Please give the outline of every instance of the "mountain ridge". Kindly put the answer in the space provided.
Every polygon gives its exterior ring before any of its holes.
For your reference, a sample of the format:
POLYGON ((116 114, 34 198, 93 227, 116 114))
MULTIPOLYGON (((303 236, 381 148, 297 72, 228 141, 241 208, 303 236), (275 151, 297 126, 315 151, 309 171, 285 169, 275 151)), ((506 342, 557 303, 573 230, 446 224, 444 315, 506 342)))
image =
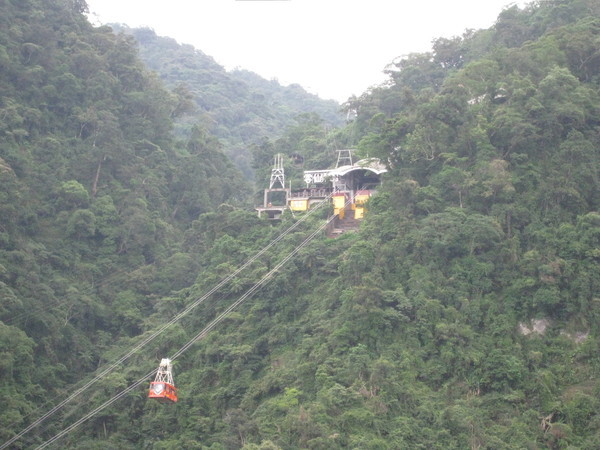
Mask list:
MULTIPOLYGON (((344 104, 353 122, 328 131, 317 114, 308 114, 252 148, 253 165, 261 176, 269 172, 274 154, 297 152, 311 168, 333 163, 332 142, 385 162, 389 169, 358 230, 332 239, 319 235, 283 266, 278 266, 326 220, 328 210, 309 216, 284 214, 278 224, 257 218, 250 197, 253 190, 223 152, 222 143, 201 123, 186 134, 173 132, 173 119, 187 110, 187 90, 170 89, 142 63, 135 39, 105 27, 93 28, 82 15, 84 2, 67 0, 0 1, 0 225, 0 373, 5 395, 0 417, 0 437, 4 443, 37 419, 49 404, 58 403, 219 285, 204 301, 92 387, 15 444, 18 448, 40 445, 116 395, 120 402, 100 410, 61 439, 66 448, 331 449, 463 448, 516 449, 600 448, 600 195, 600 109, 599 4, 594 0, 552 0, 504 10, 493 27, 434 42, 431 51, 394 61, 389 82, 344 104), (149 401, 144 387, 122 396, 126 389, 191 340, 275 267, 277 272, 266 285, 173 363, 179 402, 167 406, 149 401)), ((291 180, 299 179, 303 167, 286 160, 291 180)), ((206 99, 220 98, 213 85, 206 99)))
POLYGON ((131 34, 139 44, 140 56, 149 67, 157 72, 169 87, 186 86, 197 109, 178 121, 180 131, 184 133, 194 123, 199 123, 223 142, 225 151, 247 176, 252 177, 253 173, 249 146, 260 144, 264 139, 274 139, 280 136, 285 128, 294 124, 297 116, 307 113, 317 113, 328 127, 339 127, 344 123, 339 104, 332 100, 322 100, 316 95, 308 93, 298 83, 283 87, 275 80, 267 80, 252 72, 242 69, 226 70, 211 57, 188 44, 180 44, 172 38, 159 36, 149 28, 133 29, 120 25, 112 25, 116 31, 131 34))

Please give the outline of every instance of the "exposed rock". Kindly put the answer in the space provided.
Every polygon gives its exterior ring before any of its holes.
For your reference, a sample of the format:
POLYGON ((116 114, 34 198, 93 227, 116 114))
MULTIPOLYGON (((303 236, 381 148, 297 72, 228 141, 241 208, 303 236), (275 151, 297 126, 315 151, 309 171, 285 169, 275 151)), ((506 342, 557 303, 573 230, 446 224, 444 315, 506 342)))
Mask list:
POLYGON ((560 333, 560 334, 567 337, 577 343, 582 343, 589 335, 589 331, 583 332, 578 332, 570 333, 563 330, 560 333))
POLYGON ((532 333, 543 335, 550 324, 550 321, 546 319, 532 319, 529 324, 522 323, 524 322, 519 323, 519 332, 523 335, 528 335, 532 333))
MULTIPOLYGON (((550 321, 547 319, 533 319, 528 323, 520 322, 518 326, 519 333, 525 336, 532 334, 544 335, 546 330, 550 325, 550 321)), ((579 344, 583 342, 589 335, 589 331, 568 332, 561 329, 560 334, 570 339, 579 344)))

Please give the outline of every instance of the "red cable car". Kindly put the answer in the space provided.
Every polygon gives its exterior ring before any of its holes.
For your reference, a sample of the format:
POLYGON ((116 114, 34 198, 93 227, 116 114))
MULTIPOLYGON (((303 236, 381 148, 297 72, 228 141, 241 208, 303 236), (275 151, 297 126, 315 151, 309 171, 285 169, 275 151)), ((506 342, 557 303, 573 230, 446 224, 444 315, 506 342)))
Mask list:
POLYGON ((172 403, 177 402, 177 390, 174 384, 172 373, 171 360, 167 358, 163 358, 160 364, 154 381, 150 383, 149 398, 153 398, 162 403, 172 403))

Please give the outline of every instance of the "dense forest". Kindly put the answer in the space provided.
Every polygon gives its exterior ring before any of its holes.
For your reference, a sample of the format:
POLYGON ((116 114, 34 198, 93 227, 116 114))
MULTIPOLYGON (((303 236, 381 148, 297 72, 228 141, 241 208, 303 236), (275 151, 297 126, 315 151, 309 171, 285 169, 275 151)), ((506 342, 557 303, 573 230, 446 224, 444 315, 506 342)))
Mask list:
POLYGON ((151 28, 131 29, 123 25, 115 25, 111 28, 134 36, 138 44, 142 61, 162 78, 167 86, 189 96, 193 107, 187 114, 176 118, 175 129, 177 134, 187 136, 194 125, 200 124, 222 143, 224 151, 248 178, 252 178, 254 173, 250 148, 263 142, 265 138, 278 139, 287 127, 294 126, 299 115, 317 115, 326 127, 332 129, 343 125, 343 117, 338 103, 332 100, 323 100, 315 95, 307 93, 300 85, 281 86, 277 80, 266 80, 254 73, 240 68, 228 72, 209 56, 189 45, 177 43, 173 38, 159 37, 151 28))
MULTIPOLYGON (((332 148, 355 147, 360 156, 378 156, 389 170, 358 231, 331 240, 320 234, 284 265, 280 263, 323 222, 328 210, 305 216, 285 214, 279 223, 260 219, 252 209, 255 186, 224 151, 240 138, 223 117, 199 109, 198 98, 212 98, 211 112, 233 104, 214 95, 254 74, 223 75, 207 84, 192 84, 194 64, 182 76, 158 74, 133 34, 89 24, 85 0, 0 0, 0 377, 4 391, 0 420, 0 448, 36 448, 73 424, 77 426, 54 444, 54 448, 185 449, 405 449, 523 449, 600 448, 600 4, 595 0, 543 0, 501 11, 493 27, 433 41, 430 52, 403 56, 388 67, 389 82, 341 105, 352 122, 333 128, 317 109, 292 118, 260 116, 249 103, 268 98, 257 82, 244 84, 246 102, 236 104, 253 125, 251 163, 260 189, 275 153, 302 155, 308 168, 322 168, 335 162, 332 148), (173 362, 179 402, 163 405, 147 399, 147 383, 121 396, 125 389, 183 347, 187 350, 173 362), (270 280, 200 340, 194 337, 275 268, 270 280), (80 419, 116 396, 120 399, 79 424, 80 419), (218 117, 220 130, 209 124, 218 117)), ((297 108, 282 97, 272 114, 297 108)), ((291 159, 286 164, 293 180, 300 172, 291 159)), ((158 39, 147 29, 136 38, 158 39)))

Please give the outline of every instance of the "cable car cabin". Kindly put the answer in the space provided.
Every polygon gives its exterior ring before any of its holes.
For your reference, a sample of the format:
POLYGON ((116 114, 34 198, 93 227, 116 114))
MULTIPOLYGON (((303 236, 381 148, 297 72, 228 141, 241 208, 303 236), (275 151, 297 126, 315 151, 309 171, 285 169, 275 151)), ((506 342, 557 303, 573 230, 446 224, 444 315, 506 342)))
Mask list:
POLYGON ((168 383, 164 382, 152 382, 150 386, 149 397, 157 400, 161 403, 166 403, 177 402, 177 389, 172 385, 168 383))
POLYGON ((160 364, 154 381, 150 385, 149 393, 148 397, 155 399, 162 403, 173 403, 177 402, 177 390, 174 384, 172 373, 171 360, 163 357, 160 364))

